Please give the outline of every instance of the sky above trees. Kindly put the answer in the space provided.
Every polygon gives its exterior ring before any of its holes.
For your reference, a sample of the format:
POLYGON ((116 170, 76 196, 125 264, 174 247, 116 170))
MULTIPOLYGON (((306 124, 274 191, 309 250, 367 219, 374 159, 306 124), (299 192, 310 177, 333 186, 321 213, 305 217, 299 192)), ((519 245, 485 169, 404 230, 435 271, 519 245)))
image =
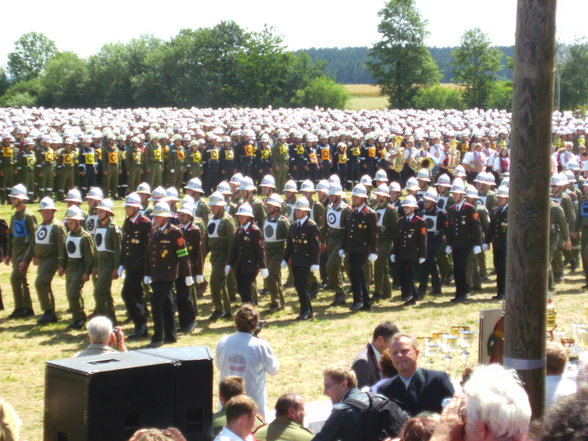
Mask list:
MULTIPOLYGON (((29 32, 41 32, 54 41, 59 50, 74 52, 83 58, 95 53, 106 43, 127 42, 142 35, 150 34, 162 39, 169 39, 182 29, 214 26, 223 20, 231 20, 251 31, 260 31, 265 24, 274 27, 276 33, 283 36, 285 45, 291 50, 320 47, 370 46, 381 38, 377 31, 379 20, 377 13, 384 5, 384 0, 363 0, 359 2, 343 2, 335 0, 305 0, 278 2, 271 0, 255 0, 249 3, 238 0, 218 0, 214 2, 205 2, 182 0, 168 0, 164 2, 152 0, 105 0, 85 3, 81 7, 79 1, 65 0, 50 2, 43 0, 21 0, 4 4, 2 9, 5 16, 14 18, 3 23, 0 44, 0 65, 6 65, 7 54, 14 50, 14 42, 23 34, 29 32), (301 33, 301 29, 313 31, 301 33)), ((417 6, 423 18, 428 21, 427 29, 430 34, 425 40, 427 46, 458 46, 465 30, 477 27, 487 34, 494 45, 507 46, 514 44, 516 0, 417 0, 417 6)), ((558 0, 557 37, 560 42, 571 43, 577 38, 586 37, 585 18, 588 14, 588 0, 558 0)))

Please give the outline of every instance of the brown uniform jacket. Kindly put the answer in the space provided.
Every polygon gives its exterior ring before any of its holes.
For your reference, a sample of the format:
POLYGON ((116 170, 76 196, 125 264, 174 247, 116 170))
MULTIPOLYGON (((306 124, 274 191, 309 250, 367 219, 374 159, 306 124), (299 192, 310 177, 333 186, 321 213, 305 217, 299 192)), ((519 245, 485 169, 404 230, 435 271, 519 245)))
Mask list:
POLYGON ((320 244, 320 234, 317 226, 312 220, 307 219, 302 226, 299 226, 298 221, 293 222, 290 226, 286 243, 286 248, 284 254, 284 260, 288 261, 291 257, 292 266, 310 266, 319 264, 320 244))
POLYGON ((140 214, 134 222, 129 218, 125 219, 123 225, 121 251, 121 260, 120 264, 124 266, 126 270, 136 271, 144 269, 146 257, 148 253, 148 246, 152 225, 151 220, 140 214))
POLYGON ((189 224, 185 229, 182 225, 181 230, 185 238, 191 269, 192 276, 203 275, 203 269, 204 243, 202 231, 199 227, 193 224, 189 224))
POLYGON ((358 253, 362 254, 377 253, 378 240, 377 239, 377 216, 374 210, 365 205, 359 212, 357 209, 352 209, 347 220, 347 225, 345 237, 341 248, 348 253, 358 253))
POLYGON ((427 228, 425 221, 417 215, 413 215, 410 221, 407 215, 399 219, 398 226, 398 233, 397 240, 394 247, 394 253, 397 260, 401 260, 417 262, 419 258, 426 258, 427 252, 426 248, 427 228))
POLYGON ((162 281, 175 281, 180 275, 187 276, 191 275, 190 264, 185 240, 179 229, 175 226, 168 223, 162 231, 158 227, 151 235, 148 247, 148 252, 145 267, 145 274, 151 277, 153 282, 162 281))
POLYGON ((250 223, 246 230, 242 227, 237 229, 234 236, 234 245, 231 254, 227 263, 234 269, 236 273, 247 274, 257 273, 260 268, 266 268, 266 264, 263 235, 260 229, 255 224, 250 223))

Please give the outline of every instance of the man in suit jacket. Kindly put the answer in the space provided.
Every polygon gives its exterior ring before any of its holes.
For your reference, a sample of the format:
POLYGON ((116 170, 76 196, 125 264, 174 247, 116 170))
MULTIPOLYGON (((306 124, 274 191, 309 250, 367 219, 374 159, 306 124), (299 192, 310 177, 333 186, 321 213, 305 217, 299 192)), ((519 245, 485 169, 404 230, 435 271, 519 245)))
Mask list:
POLYGON ((418 357, 419 353, 415 337, 405 334, 396 334, 393 338, 391 351, 393 364, 398 371, 398 375, 394 377, 390 383, 380 388, 379 392, 387 397, 396 401, 409 415, 414 416, 424 411, 441 413, 442 409, 442 403, 444 399, 453 396, 454 390, 448 375, 444 372, 418 368, 418 357))
POLYGON ((356 375, 358 384, 358 388, 362 389, 373 385, 381 379, 379 361, 384 350, 389 349, 393 336, 399 332, 396 325, 388 321, 379 324, 374 330, 371 343, 369 343, 357 354, 353 363, 352 368, 356 375))

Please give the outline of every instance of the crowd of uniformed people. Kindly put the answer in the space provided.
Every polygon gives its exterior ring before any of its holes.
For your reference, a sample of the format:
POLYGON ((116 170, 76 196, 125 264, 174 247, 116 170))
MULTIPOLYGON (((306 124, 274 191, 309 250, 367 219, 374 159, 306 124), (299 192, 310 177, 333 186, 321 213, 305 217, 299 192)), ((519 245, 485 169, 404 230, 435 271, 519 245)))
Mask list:
MULTIPOLYGON (((270 313, 286 307, 285 287, 294 286, 299 301, 298 320, 313 318, 312 300, 320 293, 332 292, 332 306, 348 304, 352 311, 369 311, 375 302, 391 299, 393 290, 399 289, 403 306, 413 305, 427 295, 440 296, 443 286, 453 284, 455 303, 467 302, 469 293, 480 289, 492 271, 486 264, 486 254, 492 250, 497 301, 507 296, 505 283, 510 161, 509 114, 495 111, 360 112, 254 109, 213 111, 162 109, 67 111, 36 109, 12 109, 0 114, 0 127, 4 126, 0 156, 0 201, 12 204, 5 261, 12 264, 11 283, 15 306, 10 318, 34 315, 26 274, 31 262, 37 263, 35 286, 41 310, 40 325, 57 321, 51 282, 56 273, 65 277, 72 329, 82 328, 87 317, 82 294, 84 285, 91 279, 96 313, 116 320, 111 281, 124 276, 122 294, 128 318, 135 324, 134 339, 148 336, 147 315, 153 316, 152 346, 177 341, 177 330, 188 333, 196 326, 197 298, 210 291, 213 307, 211 320, 230 317, 233 302, 267 303, 270 313), (113 222, 115 200, 122 200, 126 216, 121 226, 113 222), (66 218, 55 219, 55 200, 67 202, 66 218), (263 277, 263 290, 257 291, 257 274, 263 277), (38 199, 40 219, 30 204, 38 199)), ((577 115, 554 113, 549 288, 562 280, 566 264, 574 271, 582 264, 588 281, 588 167, 583 120, 577 115)))

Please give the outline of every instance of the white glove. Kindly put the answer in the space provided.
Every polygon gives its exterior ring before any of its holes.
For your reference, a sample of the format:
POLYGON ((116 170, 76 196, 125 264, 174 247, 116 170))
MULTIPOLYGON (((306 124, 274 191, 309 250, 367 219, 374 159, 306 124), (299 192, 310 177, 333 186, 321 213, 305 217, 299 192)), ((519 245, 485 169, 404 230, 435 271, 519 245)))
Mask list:
POLYGON ((192 286, 194 284, 194 280, 192 276, 189 276, 185 277, 185 283, 187 287, 192 286))
POLYGON ((151 284, 152 282, 152 280, 150 276, 146 275, 145 277, 144 275, 143 282, 146 284, 151 284))
POLYGON ((395 254, 391 254, 390 257, 390 261, 391 263, 395 263, 396 262, 396 258, 395 254))
POLYGON ((287 262, 284 260, 282 260, 281 263, 281 267, 283 268, 287 266, 287 262))
POLYGON ((197 284, 201 284, 204 283, 205 280, 203 275, 197 275, 196 278, 196 282, 197 284))
POLYGON ((263 279, 265 279, 269 276, 269 272, 267 268, 262 268, 261 270, 260 268, 260 273, 263 279))
POLYGON ((120 265, 117 272, 118 273, 118 277, 121 278, 123 277, 124 267, 123 265, 120 265))
POLYGON ((231 266, 230 265, 226 265, 225 267, 225 271, 224 272, 226 277, 230 272, 231 270, 231 266))
POLYGON ((451 245, 447 245, 445 250, 446 254, 451 254, 452 252, 452 247, 451 245))
POLYGON ((340 249, 338 253, 341 259, 344 259, 345 257, 345 251, 342 249, 340 249))
POLYGON ((314 272, 319 271, 320 269, 319 265, 312 265, 310 268, 311 271, 314 272))
POLYGON ((482 250, 481 246, 477 245, 473 247, 473 251, 475 255, 479 254, 483 251, 482 250))
POLYGON ((175 171, 176 170, 172 169, 171 168, 170 173, 174 173, 175 171))
POLYGON ((377 254, 373 253, 370 253, 368 257, 368 260, 373 263, 374 262, 376 261, 378 257, 377 254))
POLYGON ((423 264, 426 260, 425 258, 419 258, 418 262, 420 263, 418 264, 423 264))
POLYGON ((484 243, 482 246, 482 250, 485 252, 486 251, 488 251, 489 247, 487 243, 484 243))

